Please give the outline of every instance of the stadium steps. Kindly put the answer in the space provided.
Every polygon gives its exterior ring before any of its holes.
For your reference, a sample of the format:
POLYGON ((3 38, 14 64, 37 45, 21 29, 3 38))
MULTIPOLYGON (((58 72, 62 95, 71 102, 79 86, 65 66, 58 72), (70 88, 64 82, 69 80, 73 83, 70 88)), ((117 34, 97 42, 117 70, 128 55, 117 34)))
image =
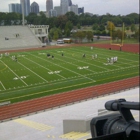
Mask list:
POLYGON ((16 49, 29 48, 35 47, 39 47, 41 46, 41 42, 36 37, 27 26, 1 26, 0 29, 0 50, 16 49), (16 34, 20 34, 19 35, 16 39, 16 34), (10 40, 5 40, 5 37, 9 39, 10 40))

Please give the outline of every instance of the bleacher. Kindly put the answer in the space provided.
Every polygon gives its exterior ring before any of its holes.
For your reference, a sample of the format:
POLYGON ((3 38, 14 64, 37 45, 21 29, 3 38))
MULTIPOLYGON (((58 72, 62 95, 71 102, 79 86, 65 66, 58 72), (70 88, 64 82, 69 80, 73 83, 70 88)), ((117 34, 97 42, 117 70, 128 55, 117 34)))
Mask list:
POLYGON ((41 42, 32 32, 28 26, 0 26, 0 50, 8 50, 19 49, 40 47, 41 46, 41 42))

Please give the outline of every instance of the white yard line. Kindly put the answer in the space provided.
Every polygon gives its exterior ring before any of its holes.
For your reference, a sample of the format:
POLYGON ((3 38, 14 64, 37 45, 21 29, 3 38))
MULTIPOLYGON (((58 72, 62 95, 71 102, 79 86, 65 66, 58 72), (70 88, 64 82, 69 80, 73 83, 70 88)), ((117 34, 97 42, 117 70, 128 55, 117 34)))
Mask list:
MULTIPOLYGON (((63 62, 68 63, 77 67, 81 67, 80 66, 69 62, 67 62, 63 60, 56 58, 54 59, 58 59, 58 60, 63 62)), ((95 71, 88 69, 86 69, 86 70, 96 73, 95 71)), ((73 60, 77 61, 78 60, 74 59, 73 60)), ((92 64, 86 63, 87 64, 91 65, 92 64)), ((68 57, 66 58, 73 59, 68 57)), ((57 53, 54 54, 59 55, 57 53)), ((79 59, 78 61, 80 61, 79 59)), ((81 62, 83 62, 82 60, 81 62)), ((65 57, 66 57, 66 56, 65 55, 65 57)))
MULTIPOLYGON (((130 61, 134 62, 138 62, 140 61, 131 60, 131 59, 119 58, 127 61, 129 61, 130 64, 130 61)), ((128 55, 132 55, 130 57, 133 55, 137 55, 135 54, 131 53, 133 54, 126 54, 128 55)), ((122 53, 128 53, 126 52, 121 52, 121 57, 122 55, 122 53)), ((110 57, 109 55, 105 55, 105 56, 110 57)), ((99 48, 95 48, 98 49, 99 51, 99 48)), ((114 49, 113 51, 115 51, 114 49)), ((116 52, 118 52, 117 50, 116 52)), ((118 55, 120 55, 119 53, 118 55)), ((128 64, 127 62, 126 64, 128 64)), ((107 51, 107 50, 106 49, 106 51, 107 51)), ((123 56, 124 56, 124 55, 123 54, 123 56)))
POLYGON ((30 53, 29 54, 35 57, 43 60, 55 65, 62 68, 67 70, 71 72, 86 78, 87 79, 92 80, 90 81, 94 81, 94 80, 90 78, 76 72, 66 68, 55 63, 48 61, 47 60, 36 56, 30 53))
MULTIPOLYGON (((32 62, 32 63, 36 63, 34 64, 38 65, 43 68, 49 70, 47 71, 51 71, 51 70, 35 62, 25 57, 24 58, 32 62)), ((67 79, 65 77, 59 74, 55 74, 57 75, 65 79, 67 79)))
MULTIPOLYGON (((107 71, 111 71, 111 70, 109 70, 108 68, 105 68, 100 66, 98 66, 94 64, 91 64, 91 63, 85 62, 78 59, 79 62, 85 63, 89 65, 91 65, 102 69, 106 69, 107 71)), ((77 61, 78 60, 70 57, 67 57, 67 58, 72 59, 74 60, 77 61)), ((69 51, 69 50, 68 50, 69 51)), ((79 51, 79 50, 78 51, 79 51)), ((78 52, 79 53, 79 52, 78 52)), ((66 57, 66 56, 65 57, 66 57)))
POLYGON ((47 80, 43 78, 33 71, 21 63, 19 61, 18 63, 27 69, 40 78, 46 82, 49 82, 47 80))
POLYGON ((0 81, 1 84, 4 90, 6 90, 6 89, 2 82, 0 81))
POLYGON ((28 84, 22 80, 20 76, 19 76, 11 69, 1 60, 0 60, 4 65, 8 67, 8 69, 18 77, 27 87, 28 85, 28 84))
MULTIPOLYGON (((120 61, 118 62, 122 64, 133 65, 131 63, 125 63, 120 61)), ((103 53, 102 54, 100 54, 100 57, 102 55, 102 56, 110 57, 110 55, 104 55, 103 53)), ((118 67, 121 68, 121 66, 117 66, 117 65, 111 65, 115 67, 118 67)), ((89 52, 88 51, 81 51, 83 53, 83 52, 88 52, 89 55, 89 52)), ((96 61, 98 61, 98 62, 102 63, 101 61, 97 60, 96 61)), ((129 61, 128 59, 124 59, 125 60, 129 61)), ((104 57, 101 58, 106 59, 104 57)), ((119 58, 119 59, 123 59, 123 58, 119 58)), ((138 62, 138 61, 134 61, 134 62, 138 62)), ((72 50, 72 49, 71 49, 72 50)), ((79 51, 79 50, 78 51, 79 51)), ((79 52, 78 52, 79 53, 79 52)))
MULTIPOLYGON (((82 79, 86 79, 83 77, 79 78, 73 78, 62 80, 59 82, 55 82, 51 81, 50 84, 53 83, 53 85, 60 84, 66 82, 74 81, 82 79)), ((25 89, 29 89, 28 90, 37 88, 41 87, 45 87, 47 85, 45 84, 44 86, 44 82, 42 85, 36 85, 35 87, 31 87, 29 86, 25 89)), ((0 93, 0 95, 10 93, 16 92, 14 91, 10 91, 6 90, 6 92, 2 93, 0 93)), ((25 90, 22 88, 20 89, 15 90, 18 92, 18 91, 25 90)), ((95 80, 95 82, 96 82, 96 81, 95 80)))

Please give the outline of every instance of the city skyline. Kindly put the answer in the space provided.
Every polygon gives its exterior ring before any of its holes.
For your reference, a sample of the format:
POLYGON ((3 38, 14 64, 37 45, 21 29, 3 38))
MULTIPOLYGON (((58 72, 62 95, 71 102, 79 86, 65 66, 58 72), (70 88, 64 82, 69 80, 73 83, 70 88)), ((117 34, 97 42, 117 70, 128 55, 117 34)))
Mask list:
MULTIPOLYGON (((74 4, 78 4, 78 7, 84 7, 85 11, 85 12, 89 12, 93 14, 103 15, 107 13, 109 13, 115 15, 126 15, 132 13, 139 13, 139 0, 124 0, 126 1, 118 0, 100 0, 96 1, 86 0, 79 1, 81 0, 73 0, 72 3, 74 4)), ((15 3, 20 3, 20 0, 12 0, 4 1, 6 0, 1 0, 0 11, 1 12, 9 12, 8 4, 15 3)), ((40 11, 46 11, 46 0, 30 0, 30 3, 33 3, 34 1, 38 3, 40 8, 40 11)), ((53 0, 53 6, 60 6, 60 0, 53 0)))

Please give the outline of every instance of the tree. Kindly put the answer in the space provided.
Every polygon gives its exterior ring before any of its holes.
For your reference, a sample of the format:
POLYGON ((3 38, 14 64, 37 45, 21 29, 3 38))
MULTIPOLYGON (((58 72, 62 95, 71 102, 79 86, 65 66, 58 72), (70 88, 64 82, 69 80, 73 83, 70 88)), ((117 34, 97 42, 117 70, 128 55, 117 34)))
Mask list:
POLYGON ((126 30, 129 30, 129 26, 128 27, 127 25, 126 30))
POLYGON ((81 29, 81 27, 79 23, 77 25, 78 30, 79 29, 81 29))
POLYGON ((70 37, 70 30, 68 28, 65 32, 65 36, 68 37, 70 37))
POLYGON ((98 30, 98 26, 99 27, 97 23, 95 23, 94 25, 93 23, 92 29, 94 30, 98 30))
POLYGON ((91 39, 92 41, 93 37, 93 32, 89 31, 86 32, 86 37, 88 41, 89 43, 91 39))
POLYGON ((80 39, 80 42, 82 42, 82 41, 85 37, 86 36, 85 32, 81 31, 78 31, 75 35, 75 37, 80 39))
POLYGON ((107 26, 107 30, 111 32, 115 30, 115 26, 113 22, 109 21, 108 20, 107 26))
POLYGON ((78 21, 78 17, 75 13, 71 11, 72 12, 68 12, 64 15, 66 16, 68 21, 70 21, 75 25, 77 25, 78 21))
POLYGON ((99 26, 99 30, 102 31, 106 30, 105 29, 105 26, 103 24, 99 26))
POLYGON ((59 32, 55 31, 53 37, 54 40, 57 40, 59 37, 58 33, 59 32))
POLYGON ((69 29, 71 31, 73 28, 73 23, 71 21, 67 21, 65 26, 65 30, 69 29))
POLYGON ((55 35, 56 37, 56 31, 58 34, 58 38, 61 38, 62 36, 62 31, 58 28, 54 27, 53 29, 52 27, 49 34, 51 38, 54 38, 54 33, 55 35))
POLYGON ((140 29, 136 31, 134 35, 134 38, 140 42, 140 29))
POLYGON ((56 27, 60 28, 62 30, 66 29, 65 28, 65 24, 66 24, 68 20, 66 15, 61 16, 57 17, 57 22, 56 27))
POLYGON ((136 27, 135 24, 132 24, 131 27, 131 31, 134 32, 136 31, 136 27))

